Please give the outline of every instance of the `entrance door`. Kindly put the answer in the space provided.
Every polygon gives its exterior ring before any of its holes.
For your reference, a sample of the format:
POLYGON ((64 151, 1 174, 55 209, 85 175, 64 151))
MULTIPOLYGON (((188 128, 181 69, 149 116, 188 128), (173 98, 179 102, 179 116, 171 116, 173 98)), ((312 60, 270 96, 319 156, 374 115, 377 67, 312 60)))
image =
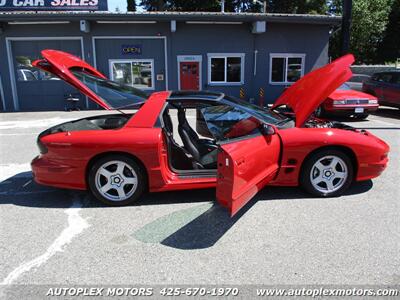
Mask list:
POLYGON ((200 83, 199 62, 197 61, 181 61, 179 65, 180 70, 180 89, 183 90, 199 90, 200 88, 200 83))
POLYGON ((278 134, 266 135, 261 134, 254 137, 250 137, 221 145, 218 155, 218 169, 216 195, 218 202, 223 206, 227 208, 232 216, 234 215, 264 187, 268 182, 272 180, 278 170, 279 164, 280 143, 278 134))

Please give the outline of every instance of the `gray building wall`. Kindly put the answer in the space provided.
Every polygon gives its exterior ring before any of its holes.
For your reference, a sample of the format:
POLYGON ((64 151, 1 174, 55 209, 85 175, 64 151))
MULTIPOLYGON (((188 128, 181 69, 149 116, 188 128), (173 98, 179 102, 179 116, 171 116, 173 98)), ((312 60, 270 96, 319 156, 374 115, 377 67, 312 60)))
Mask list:
MULTIPOLYGON (((100 71, 109 76, 108 59, 113 58, 126 58, 121 55, 120 44, 141 44, 143 48, 143 55, 128 58, 155 58, 155 74, 164 72, 168 70, 164 80, 168 79, 168 89, 178 89, 178 72, 177 55, 202 55, 202 89, 222 91, 235 96, 239 96, 239 89, 243 87, 247 98, 258 98, 258 91, 260 87, 265 88, 266 102, 271 103, 278 97, 285 87, 284 85, 273 85, 269 84, 270 53, 296 53, 305 54, 305 73, 328 62, 329 25, 313 24, 267 23, 266 32, 261 34, 251 34, 251 23, 247 22, 237 25, 186 24, 185 22, 177 22, 177 32, 170 32, 170 22, 159 22, 155 24, 99 24, 91 21, 91 29, 89 33, 84 33, 80 31, 78 22, 74 21, 69 24, 35 25, 5 25, 3 31, 0 35, 0 52, 2 58, 0 62, 0 73, 3 86, 6 105, 5 110, 10 111, 14 110, 9 67, 7 59, 6 38, 21 37, 57 37, 61 39, 66 36, 82 37, 84 52, 84 59, 94 65, 93 36, 141 36, 166 37, 167 50, 167 61, 165 65, 164 44, 164 39, 144 39, 132 40, 127 38, 114 40, 97 39, 94 44, 96 48, 96 65, 100 71), (207 53, 245 53, 244 76, 244 84, 231 86, 208 85, 208 64, 207 53), (257 72, 254 76, 254 53, 257 49, 257 72)), ((157 90, 162 90, 166 88, 166 82, 155 81, 157 90)), ((32 101, 39 101, 42 99, 32 99, 32 101)), ((91 108, 97 107, 91 104, 91 108)))

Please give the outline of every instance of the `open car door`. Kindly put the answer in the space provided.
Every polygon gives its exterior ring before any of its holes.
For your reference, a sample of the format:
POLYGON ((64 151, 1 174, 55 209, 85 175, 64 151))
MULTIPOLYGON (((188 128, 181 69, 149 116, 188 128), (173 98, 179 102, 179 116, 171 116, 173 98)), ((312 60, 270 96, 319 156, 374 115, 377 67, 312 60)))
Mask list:
POLYGON ((244 205, 248 202, 270 181, 274 178, 279 168, 280 144, 280 138, 277 133, 263 134, 258 134, 246 136, 220 145, 220 150, 218 154, 217 169, 218 167, 216 195, 218 202, 229 210, 231 216, 235 215, 244 205))

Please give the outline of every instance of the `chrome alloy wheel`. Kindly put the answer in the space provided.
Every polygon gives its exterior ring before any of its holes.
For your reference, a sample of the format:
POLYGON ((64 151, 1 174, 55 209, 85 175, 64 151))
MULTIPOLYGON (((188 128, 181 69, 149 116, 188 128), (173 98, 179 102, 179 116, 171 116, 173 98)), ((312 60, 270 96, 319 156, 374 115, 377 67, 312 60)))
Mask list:
POLYGON ((128 164, 122 161, 115 160, 113 161, 109 161, 103 164, 97 171, 95 175, 95 180, 96 188, 101 195, 107 199, 111 201, 123 201, 129 198, 136 191, 138 184, 137 174, 132 167, 128 164))
POLYGON ((310 175, 310 179, 311 183, 315 189, 322 193, 331 193, 336 191, 340 189, 345 183, 347 179, 348 175, 348 170, 346 164, 340 157, 334 156, 324 156, 315 162, 311 169, 310 175))

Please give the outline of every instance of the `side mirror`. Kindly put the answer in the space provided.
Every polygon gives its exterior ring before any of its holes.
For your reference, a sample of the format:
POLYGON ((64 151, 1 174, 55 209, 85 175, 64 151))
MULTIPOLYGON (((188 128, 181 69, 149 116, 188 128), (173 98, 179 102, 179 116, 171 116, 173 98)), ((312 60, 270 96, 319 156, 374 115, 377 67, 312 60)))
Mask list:
POLYGON ((277 132, 276 131, 274 127, 268 124, 262 124, 261 129, 262 134, 267 135, 265 136, 273 135, 277 132))

